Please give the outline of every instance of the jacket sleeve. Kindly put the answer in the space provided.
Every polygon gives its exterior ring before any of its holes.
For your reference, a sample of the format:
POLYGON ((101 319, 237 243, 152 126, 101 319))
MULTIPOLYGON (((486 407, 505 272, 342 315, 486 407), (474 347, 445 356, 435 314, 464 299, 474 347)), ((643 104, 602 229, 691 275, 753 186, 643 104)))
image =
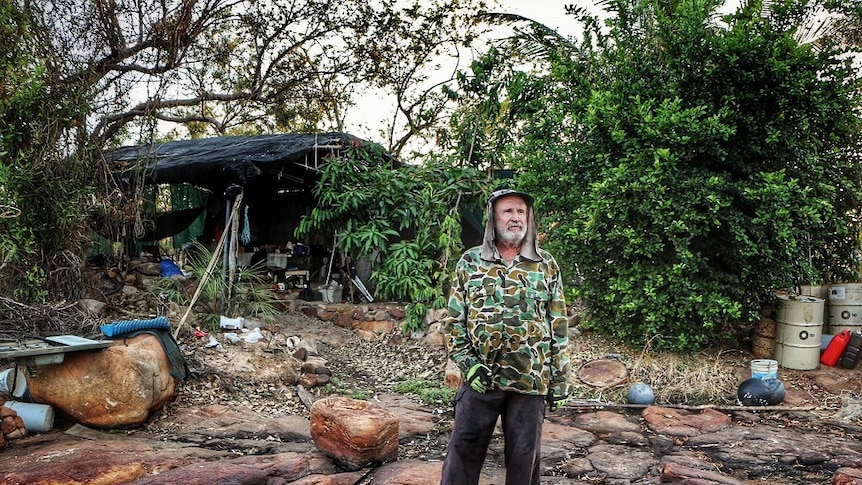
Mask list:
POLYGON ((548 323, 553 333, 551 352, 551 369, 550 389, 552 393, 566 395, 570 393, 569 384, 570 358, 568 348, 568 326, 567 309, 560 271, 556 262, 553 258, 549 258, 549 287, 552 296, 547 315, 548 323))
POLYGON ((451 282, 451 286, 448 301, 448 314, 444 324, 447 337, 447 345, 449 356, 459 368, 464 379, 468 370, 479 361, 476 355, 467 325, 467 319, 468 307, 466 291, 466 279, 468 275, 465 262, 462 258, 457 264, 451 282))

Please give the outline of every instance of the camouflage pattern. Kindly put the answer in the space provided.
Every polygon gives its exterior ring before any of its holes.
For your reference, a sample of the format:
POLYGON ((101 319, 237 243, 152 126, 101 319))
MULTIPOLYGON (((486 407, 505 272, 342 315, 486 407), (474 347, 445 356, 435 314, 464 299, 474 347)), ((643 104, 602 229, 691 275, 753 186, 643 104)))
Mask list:
POLYGON ((475 363, 483 363, 491 369, 494 388, 529 394, 546 395, 551 392, 567 395, 569 391, 567 379, 569 369, 568 344, 568 326, 564 296, 559 267, 551 255, 543 250, 539 250, 542 261, 531 261, 520 256, 509 266, 501 260, 491 262, 480 259, 480 247, 475 247, 464 253, 455 268, 448 303, 448 316, 445 322, 448 339, 449 355, 459 367, 463 377, 475 363))

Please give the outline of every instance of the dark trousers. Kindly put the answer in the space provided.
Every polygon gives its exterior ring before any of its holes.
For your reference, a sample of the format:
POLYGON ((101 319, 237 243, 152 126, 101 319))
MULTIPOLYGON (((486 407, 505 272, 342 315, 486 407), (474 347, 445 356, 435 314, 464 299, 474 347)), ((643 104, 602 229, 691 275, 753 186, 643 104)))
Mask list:
POLYGON ((539 485, 540 466, 541 433, 545 414, 545 396, 529 395, 509 391, 493 390, 480 394, 465 384, 457 392, 455 402, 454 428, 443 465, 441 485, 473 485, 477 484, 497 420, 501 417, 505 443, 506 485, 539 485))

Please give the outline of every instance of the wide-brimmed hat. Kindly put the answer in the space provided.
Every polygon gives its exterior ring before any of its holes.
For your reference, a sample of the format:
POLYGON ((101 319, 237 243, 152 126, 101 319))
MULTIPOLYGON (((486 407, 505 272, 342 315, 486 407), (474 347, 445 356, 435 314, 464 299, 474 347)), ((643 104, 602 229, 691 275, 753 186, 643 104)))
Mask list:
POLYGON ((510 189, 500 189, 491 193, 488 200, 488 204, 493 205, 499 198, 510 195, 516 195, 522 197, 526 203, 530 206, 532 206, 534 202, 534 198, 529 194, 510 189))

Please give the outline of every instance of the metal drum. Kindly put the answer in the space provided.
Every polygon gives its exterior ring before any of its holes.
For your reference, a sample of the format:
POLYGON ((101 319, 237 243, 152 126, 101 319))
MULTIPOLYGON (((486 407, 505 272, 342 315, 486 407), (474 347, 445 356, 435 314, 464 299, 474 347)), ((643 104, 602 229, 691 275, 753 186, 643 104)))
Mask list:
POLYGON ((862 284, 858 283, 839 283, 830 285, 829 290, 827 316, 828 330, 830 335, 836 335, 846 329, 852 332, 862 330, 862 284))
POLYGON ((811 296, 787 296, 781 295, 776 318, 776 327, 774 356, 781 367, 800 370, 807 370, 816 369, 819 364, 825 300, 811 296))

